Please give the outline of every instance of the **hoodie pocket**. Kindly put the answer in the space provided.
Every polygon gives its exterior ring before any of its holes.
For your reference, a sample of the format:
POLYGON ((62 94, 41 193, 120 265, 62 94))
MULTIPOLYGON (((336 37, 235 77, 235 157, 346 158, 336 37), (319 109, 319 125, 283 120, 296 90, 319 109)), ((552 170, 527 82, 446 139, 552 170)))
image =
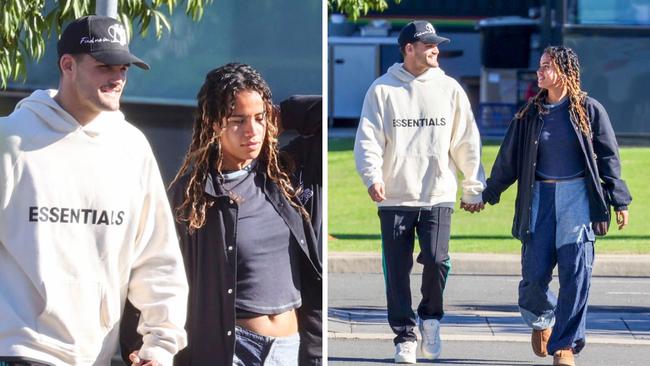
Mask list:
POLYGON ((390 199, 396 199, 405 201, 412 200, 428 201, 431 197, 438 196, 445 193, 448 188, 443 182, 442 171, 438 158, 434 156, 408 155, 397 156, 392 166, 386 168, 384 172, 386 191, 386 196, 390 199))
POLYGON ((94 360, 102 349, 104 338, 108 331, 106 324, 109 320, 103 288, 100 283, 88 281, 46 281, 44 285, 46 297, 45 309, 36 319, 37 328, 42 342, 50 346, 57 348, 66 353, 73 353, 77 359, 94 360))

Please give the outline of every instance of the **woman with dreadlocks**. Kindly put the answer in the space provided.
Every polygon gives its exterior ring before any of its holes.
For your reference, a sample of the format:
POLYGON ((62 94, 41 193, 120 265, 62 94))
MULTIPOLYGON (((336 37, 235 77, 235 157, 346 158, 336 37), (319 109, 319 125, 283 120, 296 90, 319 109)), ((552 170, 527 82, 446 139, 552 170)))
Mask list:
POLYGON ((585 328, 587 304, 594 253, 595 232, 603 236, 609 225, 609 203, 614 207, 619 230, 628 224, 627 206, 632 201, 627 187, 621 176, 617 142, 608 115, 601 104, 581 90, 578 57, 571 48, 559 46, 546 48, 541 57, 537 75, 540 91, 523 106, 511 123, 499 151, 483 194, 483 200, 491 205, 499 202, 500 194, 517 180, 518 184, 512 235, 522 241, 522 278, 519 284, 519 308, 524 321, 533 329, 531 340, 534 353, 541 357, 553 354, 555 365, 574 365, 574 356, 585 346, 585 328), (558 265, 560 288, 557 298, 549 289, 553 268, 558 265))
MULTIPOLYGON (((287 175, 280 167, 277 145, 277 114, 273 107, 270 89, 259 73, 248 65, 231 63, 209 72, 197 96, 198 104, 191 145, 183 163, 171 186, 172 201, 190 290, 186 328, 190 344, 175 357, 174 365, 298 365, 300 334, 305 330, 299 314, 303 308, 320 308, 321 270, 317 255, 317 242, 307 213, 298 200, 299 192, 293 188, 287 175)), ((131 354, 133 364, 144 364, 131 354)))

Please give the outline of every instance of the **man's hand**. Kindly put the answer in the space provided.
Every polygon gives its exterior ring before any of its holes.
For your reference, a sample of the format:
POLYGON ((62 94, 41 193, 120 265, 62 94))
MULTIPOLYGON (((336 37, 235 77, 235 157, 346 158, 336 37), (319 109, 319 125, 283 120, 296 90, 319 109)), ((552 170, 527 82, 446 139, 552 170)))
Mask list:
POLYGON ((621 211, 616 211, 616 220, 618 225, 618 229, 621 230, 628 224, 628 212, 627 210, 623 210, 621 211))
POLYGON ((159 365, 161 364, 154 360, 142 360, 138 355, 139 351, 134 351, 129 355, 129 359, 132 363, 131 362, 131 366, 161 366, 159 365))
POLYGON ((385 196, 384 185, 381 183, 375 183, 368 188, 368 193, 371 199, 376 202, 381 202, 385 200, 385 196))
POLYGON ((463 209, 467 211, 472 213, 477 212, 479 212, 485 208, 483 207, 485 207, 483 202, 472 204, 466 203, 461 201, 460 206, 463 209))

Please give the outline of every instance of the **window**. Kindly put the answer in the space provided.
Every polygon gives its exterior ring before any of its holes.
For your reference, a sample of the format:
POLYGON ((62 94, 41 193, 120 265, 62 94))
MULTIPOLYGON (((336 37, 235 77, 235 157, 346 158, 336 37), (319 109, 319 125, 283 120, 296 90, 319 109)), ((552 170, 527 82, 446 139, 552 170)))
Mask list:
POLYGON ((646 26, 650 25, 650 0, 568 0, 568 15, 569 23, 588 25, 623 25, 628 26, 641 25, 646 26))

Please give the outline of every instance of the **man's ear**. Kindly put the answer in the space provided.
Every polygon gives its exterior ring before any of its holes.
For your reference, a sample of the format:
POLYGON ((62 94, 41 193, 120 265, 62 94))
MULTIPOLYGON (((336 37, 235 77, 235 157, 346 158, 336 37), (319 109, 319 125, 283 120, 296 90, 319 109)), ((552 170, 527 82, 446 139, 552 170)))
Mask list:
POLYGON ((407 45, 406 43, 404 50, 405 50, 405 54, 412 53, 414 48, 414 45, 412 43, 408 43, 407 45))
POLYGON ((76 66, 76 61, 74 57, 72 55, 68 54, 64 54, 59 60, 59 66, 63 74, 69 73, 73 71, 75 64, 76 66))

